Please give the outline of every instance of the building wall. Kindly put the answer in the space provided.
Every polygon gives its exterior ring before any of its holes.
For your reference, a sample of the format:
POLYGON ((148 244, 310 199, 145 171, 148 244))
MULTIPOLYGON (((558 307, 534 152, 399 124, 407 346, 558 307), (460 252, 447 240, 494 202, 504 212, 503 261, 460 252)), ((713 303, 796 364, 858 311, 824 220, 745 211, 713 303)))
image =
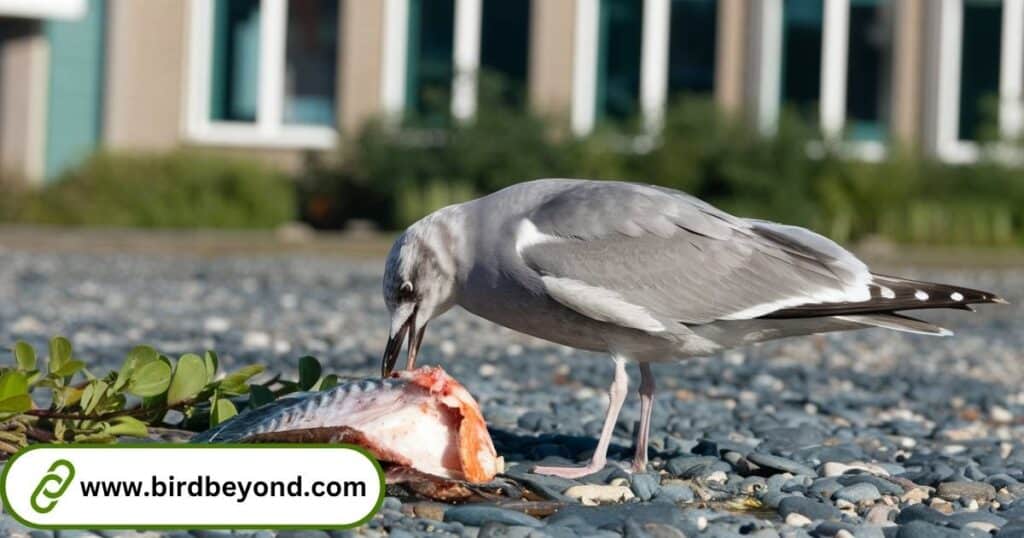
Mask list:
POLYGON ((747 0, 719 0, 718 35, 716 64, 715 99, 719 106, 730 112, 738 112, 742 110, 744 97, 745 77, 748 72, 746 42, 748 37, 747 26, 747 15, 750 9, 747 0))
POLYGON ((107 145, 112 148, 129 150, 168 150, 178 145, 183 131, 183 94, 185 90, 184 65, 187 49, 186 0, 109 0, 106 101, 104 138, 107 145))
POLYGON ((338 122, 344 133, 354 133, 367 121, 382 110, 382 87, 384 48, 383 34, 386 2, 380 1, 367 2, 356 0, 343 0, 341 12, 341 28, 339 62, 338 100, 340 104, 338 122))
MULTIPOLYGON (((92 8, 83 20, 57 23, 25 19, 0 19, 0 168, 31 179, 52 175, 96 146, 96 131, 104 146, 117 150, 168 150, 182 145, 256 156, 283 168, 298 169, 310 147, 329 152, 334 144, 334 131, 323 125, 317 144, 307 145, 306 138, 270 137, 250 144, 253 138, 232 139, 233 133, 205 138, 192 133, 186 94, 194 85, 188 57, 198 36, 192 35, 191 0, 90 0, 90 7, 107 5, 106 16, 92 8), (79 35, 77 41, 51 29, 86 29, 93 16, 105 18, 102 35, 79 35), (87 54, 101 37, 105 42, 105 54, 87 54), (90 74, 102 76, 101 86, 88 81, 90 74)), ((782 0, 718 0, 714 100, 725 110, 744 113, 753 123, 770 133, 777 111, 779 74, 782 60, 765 46, 779 41, 777 24, 782 0)), ((937 57, 941 2, 928 0, 891 0, 896 11, 892 49, 890 141, 935 152, 937 57)), ((405 31, 401 20, 396 23, 388 6, 400 5, 402 0, 340 0, 336 96, 337 124, 341 133, 355 133, 367 120, 385 111, 386 65, 395 31, 405 31)), ((574 72, 580 59, 589 56, 574 49, 588 27, 580 25, 581 6, 601 6, 601 0, 531 0, 527 86, 529 107, 541 114, 567 120, 582 92, 574 86, 574 72)))
POLYGON ((48 88, 48 65, 49 47, 40 21, 24 19, 0 19, 0 174, 32 182, 42 181, 44 173, 44 159, 46 128, 46 108, 48 88))
POLYGON ((530 106, 542 114, 561 118, 567 116, 570 109, 573 93, 574 31, 575 26, 576 0, 532 0, 532 13, 528 78, 530 106))
POLYGON ((925 0, 900 0, 896 5, 895 46, 893 66, 892 118, 891 127, 894 142, 907 146, 916 145, 921 126, 922 88, 921 82, 925 74, 924 28, 926 13, 925 0))

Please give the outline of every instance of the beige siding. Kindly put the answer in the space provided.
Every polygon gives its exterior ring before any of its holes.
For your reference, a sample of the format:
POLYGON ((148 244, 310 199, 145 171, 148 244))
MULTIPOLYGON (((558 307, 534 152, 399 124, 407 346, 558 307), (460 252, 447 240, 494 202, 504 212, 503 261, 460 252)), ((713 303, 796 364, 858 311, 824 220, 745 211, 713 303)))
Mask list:
POLYGON ((385 1, 344 0, 342 8, 338 77, 339 124, 344 132, 350 133, 359 129, 366 120, 378 114, 381 109, 381 87, 383 63, 383 31, 385 1))
POLYGON ((892 107, 891 127, 893 140, 909 146, 917 143, 921 121, 922 93, 922 79, 925 75, 923 67, 924 63, 923 31, 925 19, 925 11, 924 0, 897 0, 896 5, 894 32, 892 107))
POLYGON ((0 19, 0 125, 0 174, 33 182, 40 181, 43 176, 48 82, 49 47, 37 21, 17 19, 0 19))
POLYGON ((107 82, 105 108, 105 143, 115 149, 155 150, 172 148, 178 144, 182 132, 184 93, 186 86, 184 72, 188 33, 186 29, 187 2, 183 0, 109 0, 107 82))
POLYGON ((573 46, 575 21, 575 0, 533 0, 531 8, 531 23, 529 81, 530 105, 541 114, 567 118, 570 109, 573 91, 572 85, 574 50, 573 46))
POLYGON ((745 62, 746 42, 748 35, 746 24, 748 8, 747 0, 719 0, 718 9, 715 85, 715 100, 722 109, 731 112, 737 112, 742 108, 744 99, 744 76, 747 70, 745 62))

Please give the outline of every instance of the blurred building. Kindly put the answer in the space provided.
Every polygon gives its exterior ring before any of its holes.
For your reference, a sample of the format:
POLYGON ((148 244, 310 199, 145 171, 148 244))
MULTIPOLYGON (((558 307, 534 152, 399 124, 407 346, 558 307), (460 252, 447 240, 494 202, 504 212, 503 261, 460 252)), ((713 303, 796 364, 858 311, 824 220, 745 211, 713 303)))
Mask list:
POLYGON ((668 102, 681 93, 708 94, 726 109, 747 115, 762 131, 771 133, 783 107, 792 106, 819 124, 824 135, 862 158, 877 158, 898 142, 955 162, 975 159, 983 126, 994 123, 1005 136, 1020 131, 1024 59, 1024 0, 0 0, 0 167, 29 178, 49 178, 97 148, 164 149, 185 145, 244 153, 296 167, 304 151, 330 148, 373 115, 415 116, 426 121, 474 116, 482 71, 500 73, 509 83, 508 98, 525 107, 566 118, 575 133, 583 136, 601 122, 639 116, 649 129, 657 129, 668 102))

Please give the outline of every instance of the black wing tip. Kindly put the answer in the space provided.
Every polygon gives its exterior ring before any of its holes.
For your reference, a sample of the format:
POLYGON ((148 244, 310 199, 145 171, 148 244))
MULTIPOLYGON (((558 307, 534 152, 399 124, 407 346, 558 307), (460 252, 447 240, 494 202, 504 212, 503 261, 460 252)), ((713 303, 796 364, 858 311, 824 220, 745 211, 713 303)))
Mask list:
POLYGON ((766 318, 801 318, 846 315, 886 314, 894 312, 933 309, 948 309, 976 311, 971 305, 982 304, 1011 304, 1003 298, 990 292, 953 285, 907 279, 873 273, 870 285, 871 298, 865 301, 838 303, 812 303, 775 311, 759 317, 766 318))

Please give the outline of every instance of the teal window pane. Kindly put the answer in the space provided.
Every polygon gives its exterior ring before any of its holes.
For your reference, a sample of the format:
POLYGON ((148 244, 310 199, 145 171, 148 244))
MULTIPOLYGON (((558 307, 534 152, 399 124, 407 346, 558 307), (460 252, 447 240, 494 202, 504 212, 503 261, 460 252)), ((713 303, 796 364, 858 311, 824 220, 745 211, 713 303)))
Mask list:
POLYGON ((783 27, 783 71, 781 79, 781 95, 783 103, 793 105, 801 112, 810 117, 816 117, 816 109, 820 96, 821 52, 823 25, 823 0, 784 0, 783 27))
POLYGON ((210 113, 212 120, 246 121, 255 122, 258 99, 260 0, 216 0, 215 5, 210 113))
POLYGON ((643 9, 643 2, 632 0, 602 0, 600 6, 600 20, 598 74, 598 82, 596 99, 598 119, 605 118, 616 120, 621 120, 637 116, 639 109, 639 99, 643 9))
POLYGON ((959 115, 959 139, 978 140, 982 130, 994 121, 999 89, 1002 20, 1002 2, 990 0, 965 0, 963 8, 963 23, 959 115))
POLYGON ((889 114, 891 83, 892 17, 891 2, 886 0, 853 0, 850 5, 846 100, 847 136, 854 140, 883 140, 886 136, 889 114))
POLYGON ((671 4, 668 87, 670 95, 681 92, 696 93, 708 93, 713 91, 716 65, 717 0, 673 0, 671 4))
POLYGON ((499 102, 516 107, 523 107, 526 101, 531 9, 532 0, 484 0, 481 25, 481 49, 480 56, 481 78, 480 91, 481 99, 496 98, 499 102))
POLYGON ((454 0, 409 0, 406 110, 410 120, 423 125, 442 125, 448 122, 451 98, 451 87, 454 69, 453 62, 454 0))
POLYGON ((339 18, 339 0, 290 0, 288 4, 288 16, 286 32, 286 79, 283 114, 285 124, 309 124, 331 126, 336 125, 336 85, 339 18))

